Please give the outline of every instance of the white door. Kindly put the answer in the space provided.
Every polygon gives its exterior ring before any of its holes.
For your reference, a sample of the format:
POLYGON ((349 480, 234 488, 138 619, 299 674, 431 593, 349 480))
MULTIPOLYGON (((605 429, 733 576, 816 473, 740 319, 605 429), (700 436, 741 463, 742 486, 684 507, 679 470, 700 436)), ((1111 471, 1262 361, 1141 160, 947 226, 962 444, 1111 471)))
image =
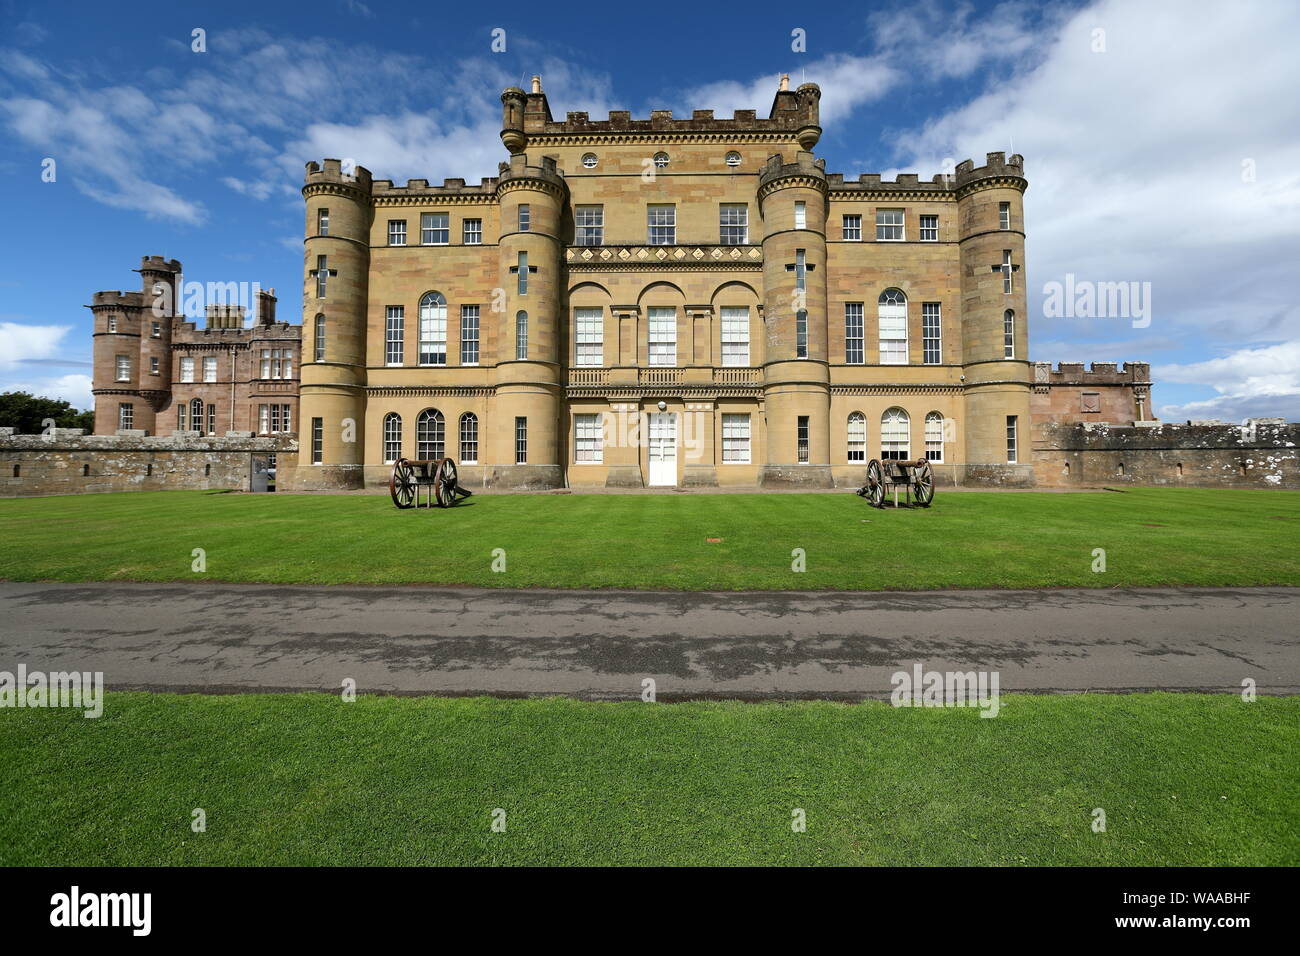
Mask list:
POLYGON ((657 413, 650 413, 649 444, 649 468, 648 485, 653 486, 674 486, 677 482, 677 463, 676 459, 677 435, 677 417, 675 413, 657 413))

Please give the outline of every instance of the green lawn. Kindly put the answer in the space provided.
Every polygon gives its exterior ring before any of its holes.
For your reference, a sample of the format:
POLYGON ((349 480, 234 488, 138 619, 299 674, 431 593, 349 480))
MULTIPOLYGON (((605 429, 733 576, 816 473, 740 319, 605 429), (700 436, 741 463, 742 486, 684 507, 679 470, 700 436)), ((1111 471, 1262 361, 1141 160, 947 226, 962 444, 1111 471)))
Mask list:
POLYGON ((452 510, 397 511, 386 496, 263 495, 162 492, 0 500, 0 579, 31 580, 239 581, 285 583, 425 583, 485 586, 710 589, 914 589, 964 587, 1300 585, 1300 492, 1138 489, 1123 493, 940 493, 931 509, 877 511, 849 492, 820 495, 479 495, 452 510), (806 573, 792 572, 792 550, 806 552, 806 573), (206 573, 191 571, 195 548, 206 552, 206 573), (1091 571, 1097 547, 1106 550, 1106 573, 1091 571), (493 550, 505 550, 506 572, 492 572, 493 550))
POLYGON ((351 704, 327 695, 186 696, 112 692, 96 721, 69 710, 0 711, 0 864, 785 864, 1300 865, 1299 698, 1175 695, 1005 697, 999 717, 982 720, 976 710, 894 709, 885 704, 587 703, 560 698, 523 700, 364 697, 351 704), (207 831, 191 832, 193 809, 206 812, 207 831), (506 810, 504 834, 490 830, 494 809, 506 810), (807 832, 791 831, 795 808, 806 811, 807 832), (1092 832, 1093 809, 1106 813, 1106 833, 1092 832))

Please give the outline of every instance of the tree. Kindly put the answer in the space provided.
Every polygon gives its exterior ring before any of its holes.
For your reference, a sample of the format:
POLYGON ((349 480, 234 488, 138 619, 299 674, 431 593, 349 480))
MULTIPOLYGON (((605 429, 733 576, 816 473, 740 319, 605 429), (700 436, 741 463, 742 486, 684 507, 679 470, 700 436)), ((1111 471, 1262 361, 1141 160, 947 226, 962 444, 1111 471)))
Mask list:
POLYGON ((87 434, 94 432, 94 410, 78 411, 67 401, 36 396, 23 392, 0 393, 0 427, 13 427, 18 434, 39 434, 44 431, 46 419, 53 419, 56 428, 84 428, 87 434))

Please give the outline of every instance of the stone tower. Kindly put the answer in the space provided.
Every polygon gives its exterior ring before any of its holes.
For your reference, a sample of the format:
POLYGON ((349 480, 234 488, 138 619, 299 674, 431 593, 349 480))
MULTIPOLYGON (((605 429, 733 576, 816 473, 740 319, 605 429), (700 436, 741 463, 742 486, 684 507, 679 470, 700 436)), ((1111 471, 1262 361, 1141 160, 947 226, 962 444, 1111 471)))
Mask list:
POLYGON ((963 426, 967 480, 985 480, 1009 484, 1032 484, 1030 417, 1030 368, 1028 354, 1023 195, 1026 186, 1021 155, 987 154, 986 165, 976 168, 969 159, 956 166, 956 197, 958 206, 965 419, 963 426), (1015 463, 1008 460, 1012 439, 1018 447, 1015 463))
POLYGON ((370 265, 371 172, 361 167, 345 171, 339 159, 325 159, 322 164, 308 162, 302 193, 306 202, 303 315, 304 343, 300 392, 300 474, 304 488, 362 488, 365 432, 365 395, 367 356, 367 300, 370 265))

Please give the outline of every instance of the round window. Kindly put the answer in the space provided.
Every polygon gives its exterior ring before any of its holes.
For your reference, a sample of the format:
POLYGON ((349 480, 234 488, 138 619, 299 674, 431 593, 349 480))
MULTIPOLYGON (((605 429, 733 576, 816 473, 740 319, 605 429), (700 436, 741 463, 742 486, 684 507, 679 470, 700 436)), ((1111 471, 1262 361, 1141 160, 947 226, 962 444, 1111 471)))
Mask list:
POLYGON ((741 157, 739 153, 735 151, 731 151, 726 154, 725 161, 728 166, 736 167, 740 165, 741 161, 741 157))
POLYGON ((594 168, 597 164, 598 160, 594 153, 587 153, 582 158, 582 163, 585 168, 594 168))
POLYGON ((667 154, 663 152, 659 152, 653 157, 654 165, 658 168, 666 168, 669 163, 669 158, 667 154))

